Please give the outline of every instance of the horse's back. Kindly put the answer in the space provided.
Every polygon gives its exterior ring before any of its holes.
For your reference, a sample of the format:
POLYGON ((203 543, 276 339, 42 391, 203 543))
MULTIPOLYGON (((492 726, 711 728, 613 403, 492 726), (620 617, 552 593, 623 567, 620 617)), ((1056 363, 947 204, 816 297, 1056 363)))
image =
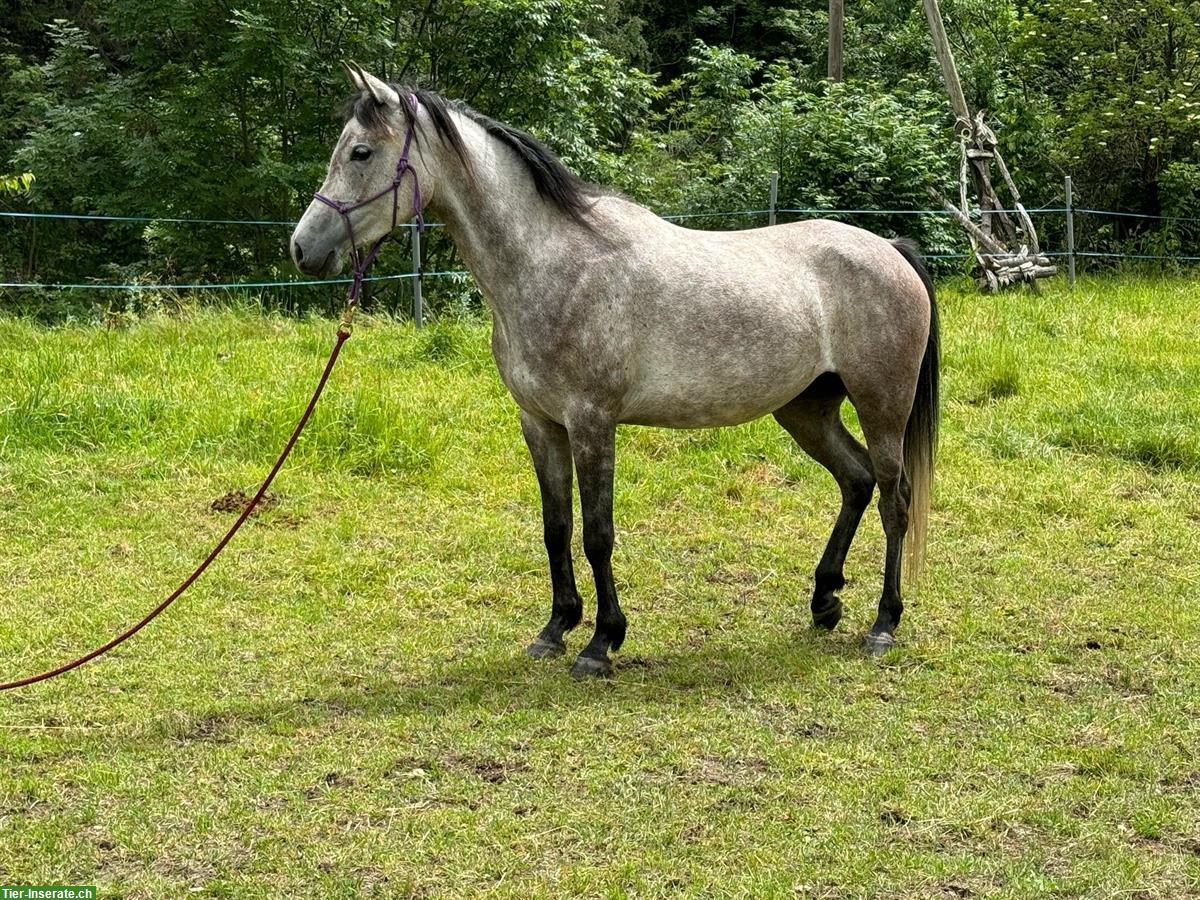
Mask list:
POLYGON ((911 266, 889 242, 864 230, 835 222, 812 221, 741 232, 705 232, 676 228, 663 229, 641 252, 640 271, 624 309, 635 329, 629 391, 623 406, 622 421, 683 427, 734 424, 756 418, 784 405, 823 373, 885 363, 899 355, 901 370, 908 369, 909 346, 923 343, 929 309, 922 283, 911 266))

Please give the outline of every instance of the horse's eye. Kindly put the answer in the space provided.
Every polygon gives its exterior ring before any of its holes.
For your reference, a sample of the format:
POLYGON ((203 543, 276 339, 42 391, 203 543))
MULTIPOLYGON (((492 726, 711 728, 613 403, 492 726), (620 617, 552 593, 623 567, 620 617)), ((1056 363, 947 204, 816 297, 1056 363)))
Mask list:
POLYGON ((355 161, 364 161, 370 158, 372 152, 370 147, 364 144, 360 144, 353 147, 351 154, 351 159, 355 161))

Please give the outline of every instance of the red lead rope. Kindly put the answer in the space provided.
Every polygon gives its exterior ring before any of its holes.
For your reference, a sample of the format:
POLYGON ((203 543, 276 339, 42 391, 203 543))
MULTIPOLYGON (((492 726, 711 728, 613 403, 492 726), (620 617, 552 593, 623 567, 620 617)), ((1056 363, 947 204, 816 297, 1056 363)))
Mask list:
POLYGON ((0 691, 18 688, 50 679, 76 668, 108 652, 134 635, 163 612, 197 580, 224 549, 257 507, 288 457, 306 425, 324 389, 345 342, 350 336, 354 302, 350 302, 337 333, 337 339, 313 395, 290 437, 263 483, 236 521, 208 555, 176 589, 140 621, 105 644, 84 655, 50 670, 7 683, 0 683, 0 691))
POLYGON ((222 551, 257 507, 289 455, 308 421, 320 397, 345 341, 350 337, 353 312, 358 302, 364 278, 390 231, 375 242, 364 257, 358 249, 349 213, 390 194, 393 198, 392 229, 397 225, 399 189, 404 173, 410 173, 413 180, 413 204, 418 230, 424 231, 423 202, 416 170, 408 159, 413 144, 420 103, 415 94, 409 97, 409 124, 404 144, 391 185, 362 201, 346 204, 317 193, 314 198, 334 209, 342 219, 347 232, 354 275, 345 314, 337 333, 337 340, 319 382, 307 407, 267 477, 234 524, 209 554, 179 587, 140 621, 102 646, 74 660, 53 669, 18 680, 0 684, 0 691, 10 690, 53 678, 78 667, 120 645, 152 621, 188 589, 203 573, 222 551))

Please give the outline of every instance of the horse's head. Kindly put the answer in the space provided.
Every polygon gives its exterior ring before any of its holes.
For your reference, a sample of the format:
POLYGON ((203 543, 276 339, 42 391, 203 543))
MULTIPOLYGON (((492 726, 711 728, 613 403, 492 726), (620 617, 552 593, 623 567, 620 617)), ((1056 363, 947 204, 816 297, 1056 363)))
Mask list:
POLYGON ((402 94, 390 85, 353 64, 346 68, 354 87, 360 92, 334 150, 324 183, 296 226, 290 241, 291 256, 301 272, 319 277, 330 277, 340 272, 347 255, 386 236, 398 224, 412 220, 432 195, 434 186, 429 169, 422 159, 422 145, 416 138, 419 104, 414 94, 402 94))

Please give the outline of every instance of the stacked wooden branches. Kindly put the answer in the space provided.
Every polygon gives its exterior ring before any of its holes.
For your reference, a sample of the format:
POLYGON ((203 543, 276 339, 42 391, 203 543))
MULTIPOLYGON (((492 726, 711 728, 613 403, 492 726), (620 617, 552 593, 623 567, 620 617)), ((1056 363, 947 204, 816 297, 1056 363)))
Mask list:
POLYGON ((982 111, 970 120, 958 119, 956 123, 961 157, 958 207, 931 187, 930 192, 957 220, 966 230, 979 265, 979 287, 995 292, 1005 286, 1056 274, 1056 269, 1041 252, 1035 228, 1022 202, 1019 192, 997 147, 995 133, 984 123, 982 111), (993 160, 1001 174, 1012 199, 1012 209, 1005 209, 1000 203, 991 180, 991 167, 993 160), (968 195, 968 179, 972 182, 979 200, 980 220, 978 225, 971 219, 968 195), (1015 213, 1020 223, 1012 220, 1015 213))
POLYGON ((1055 274, 1056 269, 1040 251, 1035 228, 1021 201, 1020 194, 998 149, 995 133, 983 123, 983 111, 971 116, 963 93, 937 0, 923 0, 934 46, 956 119, 955 129, 960 148, 959 206, 954 205, 932 187, 929 192, 954 216, 967 232, 979 266, 979 285, 993 293, 1004 286, 1055 274), (999 170, 1013 201, 1011 210, 1006 210, 999 201, 990 176, 993 161, 999 170), (979 224, 972 220, 968 194, 968 179, 972 182, 979 204, 979 224), (1013 222, 1013 212, 1020 222, 1013 222))

